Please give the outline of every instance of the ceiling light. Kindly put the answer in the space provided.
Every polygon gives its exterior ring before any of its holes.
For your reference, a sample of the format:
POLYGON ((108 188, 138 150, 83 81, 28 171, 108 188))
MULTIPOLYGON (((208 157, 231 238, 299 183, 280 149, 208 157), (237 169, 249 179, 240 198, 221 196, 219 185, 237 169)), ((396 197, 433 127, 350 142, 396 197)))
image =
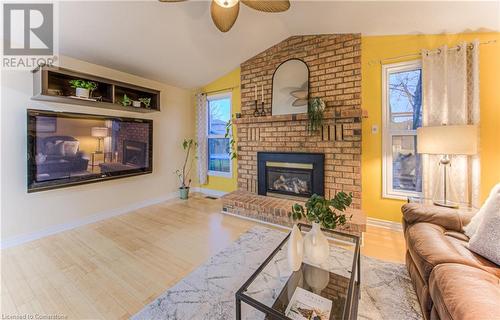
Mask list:
POLYGON ((226 8, 230 8, 236 5, 239 1, 240 0, 215 0, 216 3, 220 6, 226 8))

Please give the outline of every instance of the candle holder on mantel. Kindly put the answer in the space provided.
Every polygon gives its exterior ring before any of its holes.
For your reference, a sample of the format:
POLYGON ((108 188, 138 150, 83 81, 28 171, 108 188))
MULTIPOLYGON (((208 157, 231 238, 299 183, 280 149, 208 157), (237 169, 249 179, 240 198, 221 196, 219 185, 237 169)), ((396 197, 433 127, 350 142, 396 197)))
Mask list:
POLYGON ((260 116, 266 116, 266 113, 264 107, 264 101, 261 102, 261 107, 260 116))
POLYGON ((260 112, 258 108, 258 101, 256 100, 254 100, 255 107, 254 112, 254 116, 256 117, 260 116, 260 112))

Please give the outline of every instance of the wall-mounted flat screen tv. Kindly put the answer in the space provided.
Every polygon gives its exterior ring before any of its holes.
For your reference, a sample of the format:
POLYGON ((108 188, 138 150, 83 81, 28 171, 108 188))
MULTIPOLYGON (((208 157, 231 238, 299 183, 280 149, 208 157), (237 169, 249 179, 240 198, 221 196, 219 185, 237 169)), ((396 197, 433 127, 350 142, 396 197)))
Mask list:
POLYGON ((27 113, 28 171, 28 192, 40 191, 99 181, 150 173, 152 172, 153 147, 153 124, 152 120, 143 119, 47 111, 29 109, 27 113))

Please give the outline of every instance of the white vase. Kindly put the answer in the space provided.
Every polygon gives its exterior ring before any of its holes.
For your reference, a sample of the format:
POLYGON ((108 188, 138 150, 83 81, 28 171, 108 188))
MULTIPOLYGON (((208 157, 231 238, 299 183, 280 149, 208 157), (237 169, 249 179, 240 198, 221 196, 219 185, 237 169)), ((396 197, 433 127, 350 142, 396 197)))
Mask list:
POLYGON ((303 238, 301 233, 297 226, 298 225, 294 225, 292 229, 288 243, 287 253, 288 263, 289 267, 291 271, 295 271, 299 270, 303 260, 303 238))
POLYGON ((321 227, 319 223, 313 222, 311 230, 305 235, 304 240, 304 252, 305 260, 310 263, 314 265, 322 265, 328 259, 329 253, 329 245, 328 241, 326 237, 321 230, 321 227))
POLYGON ((75 96, 76 95, 78 97, 85 98, 89 98, 90 92, 88 89, 80 88, 76 88, 75 96))

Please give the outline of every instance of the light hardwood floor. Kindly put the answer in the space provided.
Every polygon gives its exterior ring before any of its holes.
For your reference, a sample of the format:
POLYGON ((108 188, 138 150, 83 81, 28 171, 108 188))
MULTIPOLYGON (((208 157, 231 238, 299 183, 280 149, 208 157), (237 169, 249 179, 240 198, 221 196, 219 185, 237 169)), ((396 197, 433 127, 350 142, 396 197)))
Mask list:
MULTIPOLYGON (((63 315, 70 319, 124 319, 134 314, 210 257, 228 245, 257 223, 226 215, 220 213, 221 204, 219 200, 207 199, 200 195, 196 195, 187 201, 176 200, 152 206, 113 218, 48 237, 17 247, 1 250, 1 314, 6 315, 36 314, 43 315, 63 315)), ((402 263, 404 259, 404 241, 401 233, 385 229, 368 226, 362 250, 363 254, 381 259, 402 263)))

